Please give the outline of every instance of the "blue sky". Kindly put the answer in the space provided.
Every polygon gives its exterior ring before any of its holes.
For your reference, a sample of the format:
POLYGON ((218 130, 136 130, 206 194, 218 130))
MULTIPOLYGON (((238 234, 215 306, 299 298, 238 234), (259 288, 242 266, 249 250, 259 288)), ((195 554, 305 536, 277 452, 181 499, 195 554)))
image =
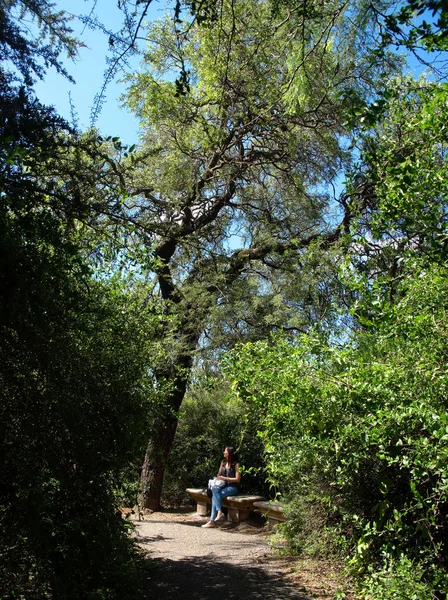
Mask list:
MULTIPOLYGON (((80 54, 76 64, 68 60, 64 64, 76 82, 75 86, 53 69, 49 70, 44 80, 35 84, 35 90, 38 97, 44 104, 55 106, 59 114, 71 122, 70 95, 77 114, 79 128, 84 129, 90 125, 91 111, 95 96, 101 89, 107 64, 106 59, 108 51, 108 37, 100 31, 93 31, 82 24, 77 18, 70 23, 75 35, 85 43, 87 47, 80 50, 80 54)), ((96 125, 106 135, 119 136, 125 144, 134 144, 137 140, 138 122, 132 115, 119 105, 118 98, 125 90, 125 86, 117 81, 108 86, 106 100, 96 125)), ((117 7, 117 0, 96 0, 95 12, 101 21, 113 31, 119 30, 124 16, 117 7)), ((94 5, 94 0, 57 0, 56 4, 57 8, 71 14, 88 15, 94 5)), ((151 20, 161 17, 164 11, 164 3, 153 0, 147 20, 151 20)), ((138 60, 134 60, 133 66, 138 69, 138 60)))

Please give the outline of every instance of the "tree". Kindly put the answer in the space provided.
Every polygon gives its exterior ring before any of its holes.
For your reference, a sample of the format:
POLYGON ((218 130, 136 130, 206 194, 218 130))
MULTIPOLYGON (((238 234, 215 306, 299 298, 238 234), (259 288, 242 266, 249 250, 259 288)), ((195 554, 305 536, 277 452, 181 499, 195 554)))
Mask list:
POLYGON ((0 561, 2 597, 25 596, 38 599, 50 593, 60 598, 84 598, 102 588, 124 593, 120 579, 128 574, 133 554, 124 523, 116 511, 115 488, 119 485, 122 469, 142 451, 142 440, 150 408, 151 384, 146 370, 151 358, 147 355, 150 320, 136 291, 126 290, 118 275, 109 280, 95 276, 89 254, 94 248, 87 223, 97 188, 89 188, 89 169, 80 172, 80 166, 89 162, 82 143, 65 129, 60 119, 22 91, 19 95, 3 93, 0 123, 1 152, 0 203, 0 333, 0 388, 0 459, 2 478, 0 487, 1 539, 0 561))
POLYGON ((55 5, 45 0, 11 0, 0 7, 0 46, 2 59, 2 78, 17 79, 19 74, 23 79, 25 85, 30 86, 37 76, 42 79, 49 65, 55 68, 63 75, 70 78, 68 73, 61 63, 60 54, 65 52, 69 58, 74 58, 82 44, 72 36, 72 30, 68 24, 71 18, 65 11, 55 11, 55 5), (34 21, 38 34, 34 35, 26 20, 34 21), (11 69, 11 64, 18 70, 15 74, 11 69))
POLYGON ((107 232, 101 226, 108 201, 115 204, 120 177, 113 156, 94 132, 80 136, 49 108, 40 104, 29 87, 32 78, 43 74, 41 59, 54 65, 59 53, 58 43, 52 44, 52 36, 69 35, 63 16, 51 14, 51 5, 44 2, 10 2, 0 8, 2 44, 19 71, 7 71, 11 64, 1 64, 0 79, 0 460, 0 595, 5 598, 94 598, 133 595, 130 577, 135 554, 126 525, 117 510, 116 492, 126 465, 142 452, 152 387, 148 372, 149 320, 137 288, 126 287, 118 272, 97 274, 94 267, 107 249, 107 232), (25 39, 13 11, 19 8, 37 15, 43 34, 49 33, 48 47, 25 39))
MULTIPOLYGON (((178 414, 199 343, 223 313, 236 288, 250 285, 258 297, 258 314, 248 302, 233 318, 238 328, 249 316, 267 329, 280 326, 308 327, 304 312, 309 286, 304 286, 302 295, 283 295, 288 278, 301 278, 307 253, 317 254, 336 246, 348 229, 351 217, 350 208, 342 202, 335 218, 327 189, 350 158, 344 147, 343 116, 350 90, 362 97, 373 93, 380 67, 369 50, 368 41, 374 32, 362 11, 335 3, 307 7, 306 15, 301 4, 292 3, 272 14, 270 2, 222 2, 218 18, 205 27, 196 21, 180 23, 168 19, 148 29, 149 48, 144 57, 145 71, 129 76, 128 106, 141 118, 144 147, 136 159, 127 203, 132 217, 144 232, 155 302, 159 307, 161 340, 165 340, 165 355, 153 371, 166 396, 165 408, 160 411, 146 455, 142 476, 143 505, 156 510, 159 506, 164 468, 176 428, 178 414), (173 82, 173 72, 184 75, 173 82)), ((381 69, 393 68, 392 60, 381 62, 381 69)), ((229 320, 223 331, 231 331, 229 320)))
POLYGON ((428 52, 447 50, 447 37, 448 15, 444 2, 439 0, 407 0, 397 5, 392 4, 393 10, 389 12, 381 7, 371 6, 383 28, 383 46, 393 44, 397 47, 403 46, 411 50, 416 56, 421 57, 421 50, 428 52))
MULTIPOLYGON (((356 189, 363 190, 365 211, 361 218, 353 225, 349 280, 357 273, 360 298, 376 295, 392 302, 403 274, 407 272, 407 263, 418 257, 430 263, 445 261, 447 256, 446 228, 447 224, 446 188, 447 176, 445 148, 447 138, 445 125, 447 89, 445 84, 430 83, 423 79, 419 81, 406 78, 397 80, 379 116, 375 115, 369 127, 359 133, 360 161, 349 179, 348 191, 356 202, 356 189)), ((370 315, 357 312, 364 325, 368 325, 370 315)), ((361 306, 373 310, 373 305, 362 302, 361 306)))
POLYGON ((196 365, 179 415, 179 422, 165 473, 162 500, 170 505, 182 505, 188 498, 185 489, 193 487, 201 487, 217 469, 219 457, 216 450, 231 444, 238 449, 238 456, 242 473, 241 489, 246 493, 265 495, 269 494, 269 488, 265 478, 262 442, 257 436, 258 421, 247 414, 247 407, 245 403, 236 401, 230 393, 229 383, 216 366, 211 367, 211 361, 207 359, 196 365))

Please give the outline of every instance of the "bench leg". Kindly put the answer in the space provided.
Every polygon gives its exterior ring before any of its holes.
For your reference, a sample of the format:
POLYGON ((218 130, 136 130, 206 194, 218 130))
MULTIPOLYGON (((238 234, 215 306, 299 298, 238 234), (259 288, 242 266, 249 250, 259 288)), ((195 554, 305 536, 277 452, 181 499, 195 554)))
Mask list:
POLYGON ((206 516, 208 512, 208 503, 206 502, 197 501, 197 513, 201 515, 202 516, 206 516))
POLYGON ((229 520, 235 523, 240 523, 238 522, 246 520, 249 518, 250 514, 250 510, 248 509, 242 509, 228 508, 228 520, 229 520))

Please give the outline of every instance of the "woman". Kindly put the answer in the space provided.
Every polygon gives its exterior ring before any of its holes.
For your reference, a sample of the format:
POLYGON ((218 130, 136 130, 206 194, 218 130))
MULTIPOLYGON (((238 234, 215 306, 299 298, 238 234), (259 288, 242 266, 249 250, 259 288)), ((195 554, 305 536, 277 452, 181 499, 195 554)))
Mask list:
POLYGON ((205 528, 214 527, 216 522, 225 519, 223 512, 221 503, 223 498, 238 494, 238 487, 241 477, 239 470, 239 465, 236 458, 234 447, 226 447, 224 451, 224 460, 222 461, 218 472, 217 479, 226 482, 224 487, 212 486, 212 507, 210 520, 205 524, 201 526, 205 528))

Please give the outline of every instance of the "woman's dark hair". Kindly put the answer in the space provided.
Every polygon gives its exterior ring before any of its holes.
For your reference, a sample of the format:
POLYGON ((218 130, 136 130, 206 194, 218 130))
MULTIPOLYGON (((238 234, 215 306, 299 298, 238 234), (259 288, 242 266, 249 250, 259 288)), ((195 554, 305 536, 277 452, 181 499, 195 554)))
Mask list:
POLYGON ((230 446, 226 446, 227 452, 228 450, 228 457, 227 461, 223 461, 224 463, 228 462, 229 465, 233 467, 238 461, 237 454, 236 456, 235 448, 230 446))

